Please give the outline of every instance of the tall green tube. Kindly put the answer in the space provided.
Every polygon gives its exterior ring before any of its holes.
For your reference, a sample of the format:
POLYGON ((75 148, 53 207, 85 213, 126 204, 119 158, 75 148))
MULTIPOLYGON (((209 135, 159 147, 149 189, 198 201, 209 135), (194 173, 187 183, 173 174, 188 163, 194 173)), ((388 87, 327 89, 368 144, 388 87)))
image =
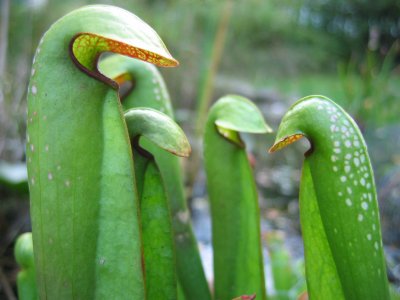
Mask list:
POLYGON ((215 300, 231 299, 244 294, 256 294, 258 299, 266 298, 260 230, 260 216, 257 193, 252 170, 247 157, 244 144, 240 137, 238 132, 259 133, 265 133, 271 131, 265 123, 262 115, 255 105, 245 98, 233 95, 222 97, 211 107, 206 125, 204 140, 204 156, 207 179, 207 187, 211 206, 212 228, 212 236, 214 255, 214 278, 215 300))

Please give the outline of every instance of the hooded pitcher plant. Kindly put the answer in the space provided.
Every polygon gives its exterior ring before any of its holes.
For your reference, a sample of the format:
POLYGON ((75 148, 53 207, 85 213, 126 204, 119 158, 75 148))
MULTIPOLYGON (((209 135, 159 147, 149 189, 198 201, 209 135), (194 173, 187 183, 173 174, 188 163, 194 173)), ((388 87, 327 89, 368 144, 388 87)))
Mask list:
POLYGON ((38 293, 41 299, 97 299, 124 298, 141 299, 145 297, 144 279, 141 256, 142 248, 138 211, 139 205, 134 173, 131 145, 118 94, 118 83, 100 73, 97 68, 97 60, 102 52, 113 52, 137 58, 161 66, 176 66, 177 62, 169 53, 155 31, 136 16, 120 8, 102 5, 94 5, 75 10, 58 21, 44 34, 37 49, 32 68, 32 74, 28 89, 27 161, 30 190, 33 241, 38 293))
MULTIPOLYGON (((182 171, 179 158, 175 155, 158 147, 154 144, 142 139, 142 146, 152 154, 160 170, 164 182, 172 218, 172 223, 176 252, 176 262, 177 272, 182 289, 187 299, 200 300, 212 299, 202 266, 196 240, 191 226, 189 209, 188 209, 184 192, 182 171)), ((164 113, 173 119, 173 112, 169 94, 164 81, 160 73, 154 65, 138 60, 133 60, 128 57, 117 55, 113 55, 106 58, 100 62, 99 67, 100 71, 108 77, 113 78, 121 84, 127 84, 127 90, 121 97, 124 110, 141 107, 149 107, 164 113)))
POLYGON ((140 140, 144 139, 160 149, 179 156, 188 156, 190 152, 190 146, 183 132, 175 122, 164 114, 150 108, 137 108, 129 110, 124 114, 132 144, 135 161, 134 165, 140 203, 141 227, 142 231, 144 264, 146 283, 146 293, 147 299, 177 299, 177 286, 175 264, 175 253, 169 205, 161 174, 153 155, 140 146, 140 140))
POLYGON ((204 156, 207 179, 207 185, 210 201, 212 224, 212 238, 214 253, 214 281, 215 299, 230 299, 245 294, 256 294, 258 299, 265 299, 266 297, 260 229, 260 218, 257 193, 252 170, 245 149, 245 145, 238 132, 253 133, 264 133, 272 131, 264 121, 262 114, 254 104, 245 98, 234 95, 229 95, 220 99, 211 107, 205 128, 204 141, 204 156))
POLYGON ((275 143, 269 151, 274 152, 303 137, 310 141, 311 148, 306 154, 303 167, 300 190, 300 218, 303 231, 308 292, 310 299, 389 299, 385 264, 380 227, 378 206, 373 173, 365 142, 355 122, 343 109, 331 100, 321 96, 310 96, 297 101, 285 115, 279 127, 275 143))

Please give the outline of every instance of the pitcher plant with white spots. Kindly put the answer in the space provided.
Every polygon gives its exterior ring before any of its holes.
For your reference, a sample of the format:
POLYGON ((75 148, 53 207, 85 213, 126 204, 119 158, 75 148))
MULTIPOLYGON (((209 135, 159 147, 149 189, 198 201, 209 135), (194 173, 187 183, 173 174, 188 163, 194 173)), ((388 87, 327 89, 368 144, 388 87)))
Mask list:
MULTIPOLYGON (((212 296, 204 275, 185 197, 180 162, 176 156, 189 156, 190 147, 184 133, 173 120, 172 108, 165 84, 155 66, 173 67, 178 65, 154 30, 136 16, 120 8, 103 5, 92 5, 74 11, 57 21, 42 37, 34 57, 28 92, 27 139, 26 151, 31 207, 32 235, 25 235, 17 245, 16 256, 22 267, 17 288, 28 297, 46 299, 178 299, 211 300, 212 296), (121 54, 101 58, 103 52, 121 54), (129 90, 122 91, 126 83, 129 90)), ((309 299, 374 299, 385 300, 389 297, 374 177, 365 142, 356 124, 344 110, 332 101, 322 96, 310 96, 297 101, 284 116, 270 153, 278 150, 304 137, 310 141, 311 147, 305 154, 300 190, 300 215, 305 247, 306 274, 309 299)), ((210 110, 204 137, 204 157, 211 208, 214 254, 214 299, 230 299, 241 294, 257 294, 257 299, 267 299, 265 285, 256 184, 240 132, 265 133, 270 131, 257 107, 247 99, 233 94, 220 99, 210 110)))
POLYGON ((270 152, 274 152, 303 137, 309 140, 311 147, 305 154, 300 189, 300 217, 305 247, 305 257, 308 291, 310 299, 389 299, 387 277, 383 250, 377 199, 373 173, 365 142, 359 129, 351 117, 339 106, 329 99, 321 96, 308 96, 294 103, 283 118, 278 130, 275 144, 271 147, 270 152))

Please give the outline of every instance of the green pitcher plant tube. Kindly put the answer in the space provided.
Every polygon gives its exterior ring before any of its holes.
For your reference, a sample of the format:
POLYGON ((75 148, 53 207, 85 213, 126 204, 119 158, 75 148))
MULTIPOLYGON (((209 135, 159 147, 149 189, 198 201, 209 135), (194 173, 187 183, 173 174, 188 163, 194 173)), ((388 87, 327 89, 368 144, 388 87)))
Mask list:
MULTIPOLYGON (((180 161, 177 156, 154 145, 154 143, 150 143, 142 138, 142 147, 148 150, 154 157, 163 178, 171 212, 173 229, 177 255, 177 271, 183 292, 187 299, 200 300, 204 300, 211 299, 210 291, 205 277, 195 237, 191 226, 189 209, 188 209, 184 192, 182 170, 180 161)), ((133 60, 127 57, 116 55, 112 55, 100 61, 99 67, 100 71, 108 77, 113 78, 122 85, 127 82, 131 84, 132 88, 123 96, 122 103, 124 110, 137 107, 147 107, 155 109, 173 118, 173 112, 169 94, 164 81, 160 73, 154 65, 138 60, 133 60)))
POLYGON ((170 211, 162 177, 153 156, 139 145, 140 139, 145 139, 161 149, 179 156, 188 156, 190 152, 190 145, 180 127, 170 118, 164 114, 155 110, 147 108, 137 108, 126 111, 125 116, 129 134, 133 142, 133 150, 135 161, 135 171, 139 193, 141 222, 143 245, 144 264, 146 283, 146 293, 147 299, 177 299, 177 286, 175 264, 175 254, 170 211))
POLYGON ((303 137, 310 141, 311 149, 306 153, 302 174, 300 192, 300 216, 304 237, 306 270, 309 299, 389 299, 388 286, 381 234, 377 199, 373 173, 365 142, 355 122, 342 108, 329 99, 321 96, 308 96, 294 103, 283 118, 278 130, 275 144, 271 147, 270 152, 274 152, 303 137))
POLYGON ((210 201, 212 224, 212 238, 214 253, 214 283, 215 299, 232 299, 238 295, 251 294, 256 294, 258 300, 266 298, 260 230, 260 219, 257 193, 251 166, 250 166, 245 149, 245 145, 238 132, 257 133, 263 133, 270 132, 270 128, 265 124, 262 114, 254 104, 245 98, 234 95, 228 95, 217 101, 210 110, 205 129, 204 142, 204 156, 207 179, 207 185, 210 201))
POLYGON ((21 300, 34 300, 38 299, 36 284, 35 279, 35 270, 33 248, 32 237, 32 233, 24 233, 18 237, 15 246, 14 252, 16 260, 21 269, 17 276, 17 280, 18 298, 21 300))
POLYGON ((142 248, 138 212, 138 199, 135 180, 131 146, 117 90, 119 84, 97 71, 97 61, 102 51, 114 52, 140 59, 162 66, 177 66, 177 61, 173 59, 154 30, 136 16, 122 9, 104 5, 93 5, 76 10, 57 21, 43 36, 36 51, 32 67, 32 73, 28 89, 27 159, 31 206, 32 229, 38 293, 41 299, 98 299, 125 298, 144 299, 145 291, 141 257, 142 248))

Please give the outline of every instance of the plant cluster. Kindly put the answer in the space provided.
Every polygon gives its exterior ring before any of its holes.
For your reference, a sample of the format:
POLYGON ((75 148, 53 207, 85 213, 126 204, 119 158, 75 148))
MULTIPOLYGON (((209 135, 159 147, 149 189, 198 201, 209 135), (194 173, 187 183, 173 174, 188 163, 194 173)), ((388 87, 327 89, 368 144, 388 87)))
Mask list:
MULTIPOLYGON (((182 130, 173 120, 173 113, 165 85, 155 66, 174 67, 179 63, 172 57, 155 31, 133 14, 112 6, 97 5, 80 8, 60 19, 45 33, 36 51, 28 93, 27 159, 31 205, 32 233, 22 236, 16 244, 16 257, 22 268, 18 280, 20 299, 203 299, 267 299, 261 243, 257 190, 241 132, 261 134, 271 131, 257 107, 249 100, 237 95, 228 95, 218 100, 209 111, 204 134, 204 157, 211 208, 215 279, 211 292, 204 275, 184 195, 179 156, 189 156, 190 145, 182 130), (112 52, 123 56, 113 54, 102 60, 98 60, 103 52, 112 52)), ((374 179, 365 143, 357 125, 345 111, 331 100, 321 96, 309 96, 296 102, 284 117, 270 152, 274 152, 306 136, 312 145, 305 158, 300 191, 301 220, 305 246, 305 261, 308 297, 314 299, 389 299, 374 179)))

